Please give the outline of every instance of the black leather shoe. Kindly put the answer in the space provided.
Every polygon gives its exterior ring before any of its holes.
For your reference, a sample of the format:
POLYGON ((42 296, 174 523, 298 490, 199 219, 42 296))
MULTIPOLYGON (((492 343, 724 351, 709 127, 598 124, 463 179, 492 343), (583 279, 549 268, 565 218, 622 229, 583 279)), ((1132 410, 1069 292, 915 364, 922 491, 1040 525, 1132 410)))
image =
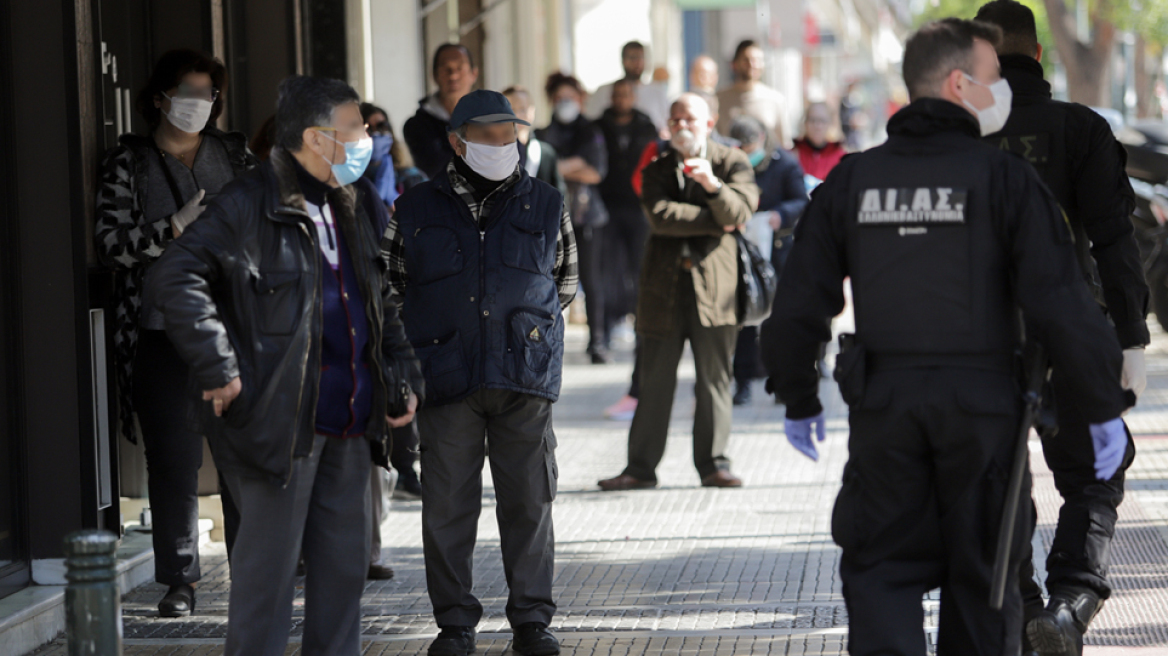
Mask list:
POLYGON ((159 603, 158 608, 160 617, 173 618, 190 616, 194 610, 195 604, 194 588, 187 584, 180 584, 169 588, 167 593, 159 603))
POLYGON ((546 625, 540 622, 528 622, 515 627, 512 646, 513 650, 525 656, 554 656, 561 653, 559 642, 546 625))
POLYGON ((367 580, 390 580, 394 578, 395 574, 394 570, 389 566, 381 564, 370 564, 367 574, 367 580))
POLYGON ((473 627, 459 627, 444 627, 436 638, 430 645, 428 649, 428 656, 467 656, 474 653, 476 649, 475 642, 476 633, 473 627))
POLYGON ((1079 586, 1067 586, 1069 587, 1052 589, 1050 600, 1042 613, 1027 624, 1026 632, 1032 647, 1042 656, 1081 656, 1083 649, 1083 636, 1093 618, 1103 606, 1103 600, 1090 588, 1079 586))

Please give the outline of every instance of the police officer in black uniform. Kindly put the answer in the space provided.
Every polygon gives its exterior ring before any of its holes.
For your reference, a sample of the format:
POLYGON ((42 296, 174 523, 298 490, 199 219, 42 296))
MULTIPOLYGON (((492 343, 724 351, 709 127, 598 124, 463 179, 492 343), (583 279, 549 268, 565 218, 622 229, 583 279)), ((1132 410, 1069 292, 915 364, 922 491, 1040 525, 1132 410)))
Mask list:
MULTIPOLYGON (((1134 205, 1133 192, 1125 172, 1125 154, 1106 121, 1087 106, 1052 100, 1050 86, 1044 79, 1034 15, 1031 9, 1013 0, 996 0, 981 7, 976 18, 1000 26, 1004 35, 998 49, 1002 72, 1013 92, 1012 112, 1003 130, 986 138, 989 143, 1020 155, 1034 166, 1064 210, 1073 233, 1084 276, 1097 301, 1105 305, 1124 353, 1123 384, 1138 394, 1147 383, 1142 358, 1150 337, 1146 323, 1149 292, 1144 278, 1130 218, 1134 205)), ((1134 443, 1129 443, 1125 459, 1116 474, 1106 482, 1095 479, 1092 439, 1074 392, 1062 375, 1052 380, 1058 429, 1042 431, 1043 453, 1064 501, 1046 568, 1050 601, 1045 610, 1029 558, 1020 573, 1030 642, 1042 655, 1082 654, 1082 633, 1112 590, 1106 577, 1119 504, 1124 495, 1124 474, 1135 455, 1134 443)))
MULTIPOLYGON (((840 573, 849 616, 850 654, 925 654, 921 595, 940 586, 939 650, 947 654, 1018 654, 1023 612, 1016 580, 1023 549, 1013 549, 1003 609, 991 610, 988 600, 996 541, 1021 413, 1014 355, 1020 343, 1019 308, 1027 326, 1043 342, 1055 368, 1065 375, 1100 446, 1097 462, 1102 478, 1110 478, 1122 459, 1127 437, 1118 415, 1126 408, 1120 380, 1122 354, 1114 333, 1083 285, 1070 234, 1053 197, 1025 161, 981 142, 979 137, 1002 128, 1009 113, 1010 88, 1001 80, 994 46, 1001 36, 996 26, 950 18, 924 27, 907 42, 902 69, 913 102, 890 119, 886 145, 844 159, 815 193, 795 233, 795 241, 775 302, 785 309, 762 325, 762 348, 773 388, 787 407, 786 438, 803 453, 817 458, 812 435, 826 437, 815 366, 819 344, 830 339, 829 320, 844 308, 843 279, 851 277, 856 326, 854 342, 836 361, 841 390, 851 407, 848 463, 832 517, 833 538, 843 548, 840 573)), ((1023 536, 1030 525, 1030 505, 1024 503, 1015 529, 1023 536)))

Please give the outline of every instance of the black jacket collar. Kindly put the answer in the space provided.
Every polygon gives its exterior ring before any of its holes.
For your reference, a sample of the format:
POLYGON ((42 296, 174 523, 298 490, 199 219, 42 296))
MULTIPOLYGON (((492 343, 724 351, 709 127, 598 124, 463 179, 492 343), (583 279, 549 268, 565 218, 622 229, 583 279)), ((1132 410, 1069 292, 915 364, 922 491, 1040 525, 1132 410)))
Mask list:
POLYGON ((936 134, 958 132, 974 138, 980 138, 980 129, 977 119, 965 109, 945 100, 934 98, 923 98, 915 101, 900 110, 889 120, 887 131, 890 136, 917 137, 924 137, 936 134))
POLYGON ((1022 55, 1004 55, 999 57, 1003 77, 1009 82, 1015 101, 1024 101, 1036 99, 1048 99, 1052 97, 1050 84, 1043 77, 1044 72, 1040 63, 1033 58, 1022 55))

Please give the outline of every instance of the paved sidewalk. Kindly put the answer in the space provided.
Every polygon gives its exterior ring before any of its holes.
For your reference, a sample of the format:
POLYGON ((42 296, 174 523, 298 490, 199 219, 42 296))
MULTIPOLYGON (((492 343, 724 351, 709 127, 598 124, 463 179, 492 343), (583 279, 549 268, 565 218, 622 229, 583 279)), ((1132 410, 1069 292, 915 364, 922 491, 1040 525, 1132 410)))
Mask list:
MULTIPOLYGON (((561 484, 555 512, 557 535, 556 595, 560 610, 553 625, 569 655, 704 654, 719 656, 754 654, 846 654, 847 617, 837 576, 838 551, 829 536, 829 516, 846 457, 846 413, 834 384, 822 384, 829 420, 829 435, 816 464, 789 448, 782 434, 782 410, 756 386, 754 404, 736 409, 730 454, 747 487, 737 490, 703 490, 691 463, 692 363, 683 365, 667 451, 657 490, 619 493, 597 492, 596 480, 617 474, 624 465, 628 423, 603 420, 601 410, 624 394, 630 372, 631 345, 623 344, 618 365, 587 365, 580 331, 571 331, 563 397, 555 409, 561 484)), ((1114 550, 1116 592, 1089 633, 1089 656, 1168 653, 1168 336, 1157 333, 1149 364, 1150 388, 1130 419, 1140 452, 1133 469, 1114 550)), ((364 628, 367 654, 422 654, 435 631, 425 590, 420 531, 420 502, 396 502, 383 530, 384 542, 398 577, 388 582, 370 582, 366 588, 364 628)), ((225 630, 229 582, 221 543, 204 551, 204 580, 199 586, 197 614, 187 619, 159 619, 155 606, 165 588, 152 584, 127 593, 124 602, 126 654, 220 654, 225 630)), ((480 654, 509 654, 509 630, 503 612, 506 595, 488 471, 476 560, 476 592, 487 607, 478 645, 480 654)), ((1036 494, 1040 510, 1039 548, 1050 544, 1058 499, 1039 453, 1035 452, 1036 494)), ((297 653, 304 598, 297 598, 291 654, 297 653)), ((925 598, 926 627, 935 627, 938 595, 925 598)), ((66 654, 61 640, 35 654, 66 654)))

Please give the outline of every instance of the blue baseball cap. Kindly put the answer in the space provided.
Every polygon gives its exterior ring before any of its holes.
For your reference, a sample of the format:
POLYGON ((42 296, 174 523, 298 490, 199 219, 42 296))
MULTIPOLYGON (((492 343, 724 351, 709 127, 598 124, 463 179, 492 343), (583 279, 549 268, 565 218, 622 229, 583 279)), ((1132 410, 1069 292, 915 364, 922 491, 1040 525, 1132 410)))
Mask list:
POLYGON ((476 90, 462 97, 452 112, 449 124, 452 131, 468 123, 482 124, 513 123, 530 126, 528 122, 521 120, 515 115, 510 103, 504 95, 498 92, 489 90, 476 90))

